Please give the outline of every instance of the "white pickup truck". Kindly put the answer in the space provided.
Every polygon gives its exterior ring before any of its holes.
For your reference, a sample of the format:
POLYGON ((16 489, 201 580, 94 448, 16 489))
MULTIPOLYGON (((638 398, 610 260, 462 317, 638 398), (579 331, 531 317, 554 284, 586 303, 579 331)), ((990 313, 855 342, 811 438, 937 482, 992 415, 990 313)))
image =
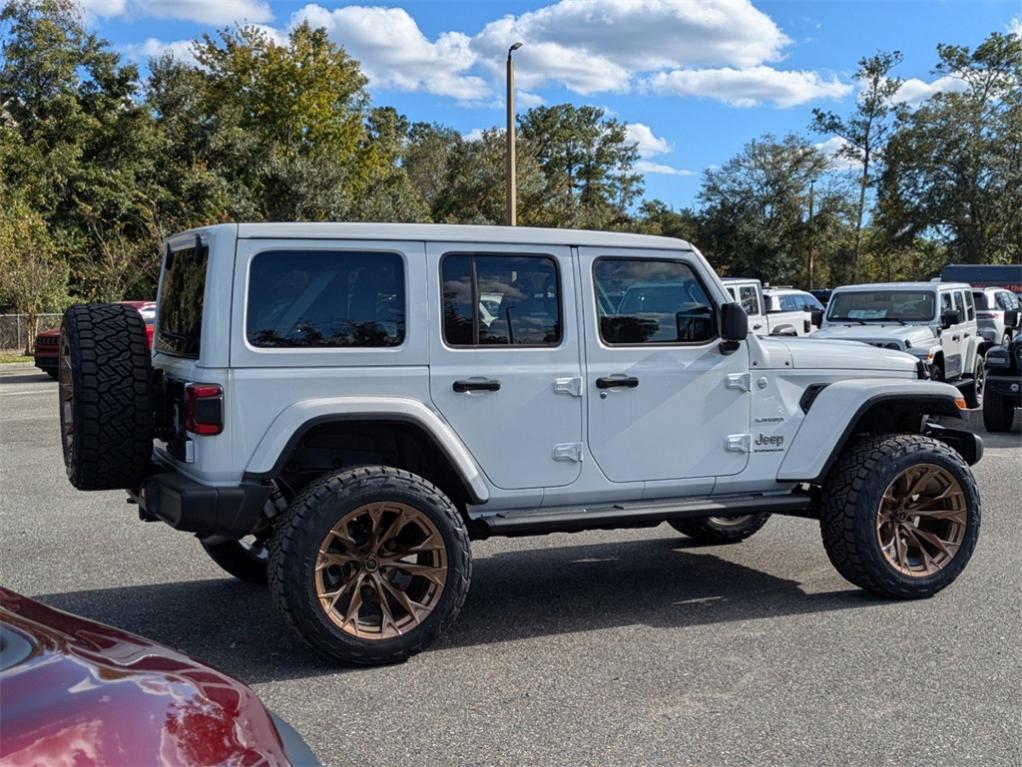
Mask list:
POLYGON ((721 281, 732 298, 742 306, 749 318, 749 328, 755 334, 761 336, 779 335, 786 336, 801 336, 808 335, 813 331, 810 315, 803 311, 784 311, 776 297, 768 297, 764 295, 761 282, 755 279, 735 278, 725 278, 721 281))

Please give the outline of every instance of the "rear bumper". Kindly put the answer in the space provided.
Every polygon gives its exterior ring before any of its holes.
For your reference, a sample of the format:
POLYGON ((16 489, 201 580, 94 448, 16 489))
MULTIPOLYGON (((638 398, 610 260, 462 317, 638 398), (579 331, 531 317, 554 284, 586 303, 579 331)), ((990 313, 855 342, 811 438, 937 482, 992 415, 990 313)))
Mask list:
POLYGON ((145 518, 163 521, 176 529, 204 536, 216 535, 238 538, 253 532, 259 523, 271 490, 268 485, 255 482, 244 482, 234 487, 216 487, 205 485, 176 472, 154 474, 142 488, 128 493, 138 503, 141 515, 145 518))

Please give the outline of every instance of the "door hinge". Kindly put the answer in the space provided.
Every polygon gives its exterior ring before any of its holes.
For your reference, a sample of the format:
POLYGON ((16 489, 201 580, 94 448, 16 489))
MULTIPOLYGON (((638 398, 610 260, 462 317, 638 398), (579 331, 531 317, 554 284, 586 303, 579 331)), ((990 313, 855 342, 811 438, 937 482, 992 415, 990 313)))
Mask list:
POLYGON ((556 461, 581 463, 583 459, 582 443, 566 443, 558 444, 553 447, 553 459, 556 461))
POLYGON ((726 388, 738 390, 748 393, 751 389, 751 372, 742 373, 728 374, 726 377, 726 388))
POLYGON ((555 393, 568 394, 574 397, 581 397, 582 393, 582 377, 566 377, 555 379, 553 386, 555 393))
POLYGON ((736 434, 734 435, 728 435, 726 439, 725 450, 731 452, 745 453, 749 452, 751 443, 751 434, 736 434))

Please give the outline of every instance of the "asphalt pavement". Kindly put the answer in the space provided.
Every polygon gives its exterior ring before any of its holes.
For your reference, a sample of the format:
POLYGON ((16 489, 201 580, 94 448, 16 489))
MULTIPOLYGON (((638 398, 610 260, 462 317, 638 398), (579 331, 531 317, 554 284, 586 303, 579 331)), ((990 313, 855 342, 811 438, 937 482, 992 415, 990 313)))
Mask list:
POLYGON ((982 534, 972 562, 956 583, 929 601, 897 602, 873 599, 844 581, 829 565, 813 521, 776 517, 744 544, 694 548, 668 527, 476 542, 473 579, 465 609, 448 635, 428 651, 398 666, 370 669, 341 668, 304 646, 273 612, 266 591, 240 583, 218 569, 193 538, 158 523, 141 523, 121 492, 78 493, 67 481, 59 451, 56 383, 29 368, 2 367, 0 380, 0 583, 50 605, 142 634, 217 666, 252 686, 267 704, 300 731, 325 765, 572 765, 895 765, 907 767, 1022 765, 1022 430, 1018 416, 1012 434, 986 434, 976 413, 970 423, 986 440, 986 457, 975 467, 983 502, 982 534))

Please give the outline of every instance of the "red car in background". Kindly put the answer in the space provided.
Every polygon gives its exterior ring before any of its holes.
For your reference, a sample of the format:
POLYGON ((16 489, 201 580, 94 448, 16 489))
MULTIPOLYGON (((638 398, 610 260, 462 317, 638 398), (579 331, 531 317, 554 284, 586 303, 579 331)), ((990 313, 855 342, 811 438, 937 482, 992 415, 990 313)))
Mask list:
POLYGON ((247 686, 180 653, 131 634, 54 609, 0 587, 0 764, 4 767, 33 767, 37 765, 73 765, 77 767, 112 767, 230 765, 257 767, 320 764, 298 734, 270 713, 247 686))
MULTIPOLYGON (((58 364, 60 337, 60 326, 37 334, 34 349, 34 362, 35 366, 55 379, 58 379, 58 364)), ((121 303, 135 307, 140 313, 144 319, 150 350, 152 347, 156 307, 155 302, 147 301, 122 301, 121 303)))

